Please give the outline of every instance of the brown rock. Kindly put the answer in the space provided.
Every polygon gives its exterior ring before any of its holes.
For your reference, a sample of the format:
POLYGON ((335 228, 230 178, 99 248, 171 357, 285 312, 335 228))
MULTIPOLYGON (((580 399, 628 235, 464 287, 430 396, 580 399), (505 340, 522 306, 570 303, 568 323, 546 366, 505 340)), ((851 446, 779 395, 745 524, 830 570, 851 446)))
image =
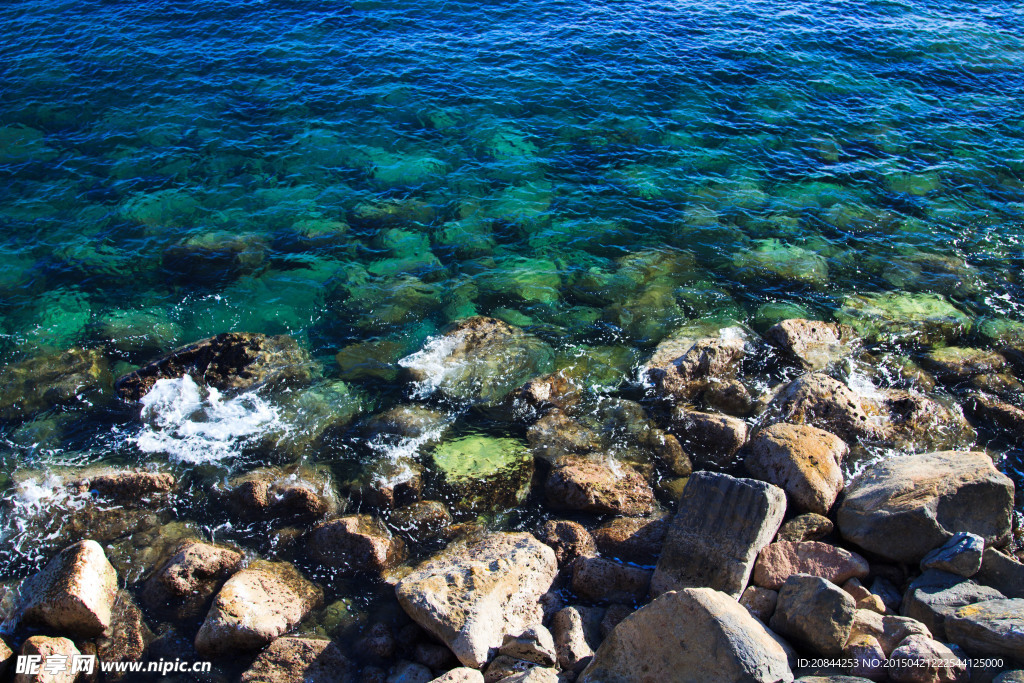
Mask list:
POLYGON ((771 629, 783 636, 809 647, 813 652, 828 656, 840 655, 849 637, 854 623, 856 608, 852 598, 838 587, 824 579, 807 575, 796 574, 789 577, 781 588, 775 612, 770 621, 771 629))
POLYGON ((739 370, 739 364, 745 354, 745 342, 738 337, 724 338, 703 338, 694 342, 680 355, 670 358, 656 352, 647 367, 646 373, 660 395, 682 402, 693 401, 708 387, 712 380, 724 380, 735 379, 739 370))
POLYGON ((236 516, 244 520, 279 519, 310 521, 317 519, 337 508, 339 504, 334 493, 333 487, 323 474, 307 467, 293 467, 283 469, 261 468, 235 478, 228 482, 226 490, 219 493, 236 516))
POLYGON ((605 611, 600 623, 600 632, 602 640, 624 619, 634 612, 635 608, 631 606, 618 603, 609 606, 605 611))
POLYGON ((380 574, 399 564, 405 557, 405 544, 400 538, 393 536, 379 520, 368 515, 351 515, 319 523, 310 532, 307 544, 307 550, 310 556, 321 563, 362 573, 380 574))
POLYGON ((851 356, 855 349, 855 337, 852 328, 842 324, 803 319, 787 319, 776 324, 765 332, 765 338, 801 367, 810 371, 824 370, 831 364, 851 356))
POLYGON ((869 551, 895 561, 916 563, 930 551, 961 531, 973 533, 983 537, 988 545, 1000 546, 1009 539, 1014 483, 995 468, 990 457, 982 452, 946 451, 890 458, 869 467, 851 482, 837 515, 840 532, 844 538, 869 551))
POLYGON ((58 631, 85 637, 96 637, 110 626, 113 608, 118 588, 116 572, 107 559, 102 547, 94 541, 86 540, 67 547, 51 560, 43 570, 28 578, 22 585, 22 599, 20 607, 22 618, 28 623, 44 624, 58 631))
POLYGON ((838 437, 826 431, 805 425, 776 424, 758 432, 751 441, 745 467, 752 476, 776 485, 783 489, 797 508, 824 515, 828 513, 844 484, 843 475, 840 465, 848 453, 848 446, 838 437))
POLYGON ((98 495, 113 502, 136 504, 139 499, 155 495, 168 493, 174 488, 176 481, 173 474, 141 471, 124 471, 99 475, 81 480, 76 484, 79 491, 83 493, 93 491, 98 495))
POLYGON ((450 670, 430 682, 432 683, 484 683, 484 678, 482 673, 478 670, 467 667, 460 667, 450 670))
POLYGON ((324 640, 300 637, 281 637, 276 639, 264 650, 260 653, 249 668, 241 675, 241 683, 346 683, 353 679, 353 667, 337 647, 329 640, 324 640))
POLYGON ((147 581, 141 596, 145 606, 156 614, 166 614, 173 619, 190 619, 202 613, 210 599, 227 579, 240 568, 243 558, 242 552, 199 542, 190 541, 180 545, 175 552, 147 581))
POLYGON ((739 417, 748 417, 753 410, 755 401, 749 390, 738 380, 733 379, 713 382, 709 383, 704 391, 702 398, 708 408, 739 417))
POLYGON ((844 549, 820 542, 804 542, 794 543, 786 541, 779 541, 768 545, 760 551, 753 573, 753 582, 757 585, 776 590, 780 589, 788 577, 794 574, 807 574, 826 579, 836 584, 840 584, 852 578, 865 578, 869 573, 869 564, 863 557, 844 549))
POLYGON ((689 478, 671 523, 651 584, 652 595, 688 587, 712 587, 738 599, 746 585, 758 553, 775 536, 785 511, 785 495, 781 489, 767 483, 708 472, 697 472, 689 478))
MULTIPOLYGON (((97 642, 97 654, 100 661, 141 661, 149 645, 155 636, 146 623, 142 613, 128 591, 119 591, 113 611, 111 626, 97 642)), ((130 680, 130 676, 125 675, 112 677, 108 674, 107 678, 115 680, 130 680)))
POLYGON ((436 539, 442 536, 453 521, 452 517, 448 509, 441 501, 420 501, 404 506, 393 511, 388 518, 388 525, 405 538, 411 541, 424 541, 436 539))
POLYGON ((746 588, 740 598, 739 603, 745 607, 755 617, 767 625, 776 607, 778 599, 778 592, 770 589, 751 585, 746 588))
POLYGON ((964 410, 975 419, 988 423, 1008 432, 1017 439, 1019 434, 1024 434, 1024 410, 994 397, 975 391, 963 403, 964 410))
POLYGON ((553 548, 559 566, 566 566, 579 557, 598 555, 594 537, 579 523, 567 520, 549 520, 537 534, 538 539, 553 548))
POLYGON ((5 365, 0 371, 0 419, 13 421, 25 419, 55 406, 94 405, 110 395, 111 376, 108 362, 101 349, 89 349, 72 348, 58 353, 45 352, 22 361, 5 365))
POLYGON ((582 388, 565 371, 559 371, 532 379, 511 394, 513 411, 525 419, 529 419, 552 408, 563 410, 569 409, 578 404, 583 394, 582 388))
POLYGON ((557 660, 557 655, 553 638, 549 630, 541 625, 533 625, 517 635, 506 635, 499 651, 500 654, 531 662, 543 666, 554 666, 557 660))
POLYGON ((579 557, 572 564, 572 589, 577 595, 586 600, 593 601, 621 602, 636 603, 642 601, 649 591, 651 575, 652 571, 602 558, 592 557, 579 557))
POLYGON ((916 392, 896 390, 885 390, 881 404, 888 418, 877 436, 879 440, 890 447, 911 452, 965 448, 975 441, 975 433, 965 419, 959 406, 953 403, 947 405, 916 392))
POLYGON ((552 462, 565 455, 594 453, 606 448, 607 444, 596 431, 559 410, 555 409, 550 411, 527 429, 527 439, 533 453, 536 457, 552 462))
POLYGON ((912 635, 922 635, 928 638, 932 637, 930 630, 922 623, 912 618, 892 615, 883 615, 869 610, 857 609, 851 631, 851 639, 856 636, 865 635, 875 638, 879 643, 886 657, 890 655, 903 640, 912 635))
POLYGON ((311 362, 308 354, 288 335, 271 336, 247 333, 224 333, 180 348, 118 379, 114 384, 118 395, 127 400, 139 401, 159 379, 179 378, 188 375, 197 381, 220 390, 244 390, 263 384, 305 383, 311 378, 311 362))
POLYGON ((871 635, 851 635, 843 650, 843 656, 853 662, 851 674, 876 681, 884 680, 887 676, 885 664, 886 656, 878 640, 871 635))
POLYGON ((834 530, 834 523, 828 518, 822 515, 814 513, 806 513, 795 517, 782 525, 777 536, 779 540, 796 542, 805 541, 818 541, 830 535, 834 530))
POLYGON ((413 653, 413 659, 418 663, 432 670, 444 670, 452 667, 458 664, 457 660, 452 652, 445 646, 433 643, 421 642, 416 644, 413 653))
POLYGON ((556 462, 545 484, 547 504, 554 509, 633 516, 649 515, 654 505, 653 490, 641 474, 629 465, 618 463, 616 470, 603 463, 578 457, 565 457, 556 462))
POLYGON ((627 562, 642 564, 653 564, 660 554, 669 525, 669 517, 652 518, 618 517, 604 524, 593 532, 593 538, 602 554, 627 562))
POLYGON ((849 443, 864 439, 871 440, 877 438, 881 423, 881 408, 872 401, 856 393, 844 384, 823 374, 813 373, 794 380, 780 389, 767 409, 770 421, 783 421, 795 424, 806 424, 832 433, 849 443))
POLYGON ((669 430, 679 438, 682 446, 698 463, 720 466, 725 466, 731 463, 734 457, 747 441, 748 433, 747 424, 741 419, 727 415, 690 410, 684 407, 677 407, 673 412, 669 430))
POLYGON ((26 657, 36 656, 41 658, 41 663, 38 674, 18 673, 14 679, 15 683, 74 683, 79 674, 73 671, 71 665, 73 657, 82 654, 71 640, 61 637, 49 637, 37 635, 27 638, 21 648, 20 655, 26 657), (64 657, 67 664, 66 668, 62 671, 51 673, 44 667, 48 657, 64 657))

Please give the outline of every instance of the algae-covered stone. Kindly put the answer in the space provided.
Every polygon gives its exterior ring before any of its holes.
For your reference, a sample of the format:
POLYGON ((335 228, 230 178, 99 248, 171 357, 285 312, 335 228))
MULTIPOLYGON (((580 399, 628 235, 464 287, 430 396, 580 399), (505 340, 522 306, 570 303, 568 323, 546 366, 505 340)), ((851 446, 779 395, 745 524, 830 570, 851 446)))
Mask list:
POLYGON ((197 199, 183 189, 168 189, 150 193, 133 195, 123 202, 119 209, 119 213, 124 219, 141 224, 149 228, 159 228, 169 226, 182 226, 190 222, 200 205, 197 199))
POLYGON ((354 343, 346 346, 339 350, 335 357, 341 371, 341 378, 347 380, 377 380, 392 381, 397 378, 400 370, 398 361, 408 350, 405 341, 382 339, 354 343))
POLYGON ((33 324, 22 332, 24 340, 36 345, 63 349, 81 341, 92 318, 93 310, 87 295, 75 290, 55 290, 43 294, 36 302, 36 318, 33 324))
POLYGON ((163 268, 175 278, 192 283, 220 283, 225 278, 232 278, 256 272, 263 267, 268 246, 262 236, 255 234, 239 234, 227 232, 211 232, 194 235, 179 244, 168 247, 163 253, 162 262, 163 268))
POLYGON ((457 401, 483 405, 495 405, 514 389, 522 385, 526 380, 549 371, 553 364, 554 355, 550 347, 545 343, 508 324, 494 318, 474 317, 459 322, 443 335, 432 339, 419 351, 398 361, 418 384, 422 394, 430 393, 436 390, 445 396, 457 401))
POLYGON ((734 258, 734 265, 743 279, 767 279, 808 285, 814 287, 824 287, 828 282, 828 262, 816 252, 799 246, 785 244, 775 239, 757 240, 754 249, 741 251, 734 258))
POLYGON ((471 511, 497 510, 513 508, 523 500, 528 492, 533 473, 533 457, 526 445, 517 439, 475 435, 470 435, 443 442, 433 450, 432 457, 436 470, 443 476, 445 485, 450 491, 452 505, 461 509, 471 511))
POLYGON ((162 351, 173 347, 180 342, 183 332, 181 326, 171 320, 164 310, 157 306, 144 309, 115 309, 101 316, 95 325, 96 333, 112 347, 120 351, 129 352, 162 351))
POLYGON ((107 360, 99 350, 73 348, 59 353, 45 353, 5 366, 0 372, 0 419, 11 420, 24 419, 52 407, 97 404, 110 389, 112 378, 107 360))
POLYGON ((560 270, 556 263, 546 259, 512 258, 500 261, 497 267, 478 278, 478 283, 482 291, 489 292, 499 296, 504 296, 530 303, 535 302, 549 304, 556 302, 560 296, 561 281, 560 270))
POLYGON ((947 344, 955 341, 969 332, 972 326, 971 318, 940 295, 923 293, 890 292, 885 293, 853 294, 844 299, 836 314, 839 321, 850 326, 865 340, 876 343, 901 343, 924 346, 947 344))
POLYGON ((16 164, 28 162, 43 162, 52 160, 57 157, 58 152, 46 144, 44 135, 41 131, 22 125, 0 127, 0 164, 16 164))

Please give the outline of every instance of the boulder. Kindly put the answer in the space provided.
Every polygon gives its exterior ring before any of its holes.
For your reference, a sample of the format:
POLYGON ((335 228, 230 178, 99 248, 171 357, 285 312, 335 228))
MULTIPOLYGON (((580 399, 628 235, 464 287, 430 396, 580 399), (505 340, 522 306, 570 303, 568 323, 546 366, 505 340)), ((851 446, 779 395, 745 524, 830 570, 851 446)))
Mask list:
POLYGON ((102 547, 96 541, 86 540, 69 546, 55 556, 43 570, 25 580, 21 589, 22 598, 20 608, 22 619, 28 623, 42 624, 61 632, 88 638, 98 636, 110 626, 118 585, 117 573, 107 559, 102 547))
POLYGON ((322 564, 359 573, 379 575, 400 563, 405 557, 405 543, 401 538, 392 535, 381 521, 369 515, 352 515, 318 523, 309 533, 306 549, 311 558, 322 564))
POLYGON ((765 546, 759 553, 753 574, 753 582, 757 585, 778 591, 790 575, 797 574, 806 574, 826 579, 835 584, 842 584, 852 578, 866 578, 870 572, 868 562, 861 556, 841 548, 819 542, 798 542, 778 541, 765 546))
POLYGON ((581 524, 567 520, 549 520, 536 535, 543 542, 553 548, 559 566, 567 566, 579 557, 598 555, 594 537, 581 524))
POLYGON ((540 623, 543 617, 540 598, 550 587, 558 570, 555 555, 550 548, 526 533, 495 533, 475 541, 453 543, 449 548, 415 568, 395 586, 399 602, 413 620, 448 646, 464 665, 480 669, 490 659, 492 652, 502 645, 505 635, 522 633, 525 628, 540 623))
POLYGON ((281 562, 257 561, 232 576, 219 591, 195 639, 195 649, 203 656, 211 657, 235 651, 255 650, 263 647, 292 628, 323 601, 322 590, 308 582, 292 565, 281 562))
POLYGON ((500 654, 534 663, 543 666, 555 666, 557 657, 553 636, 548 629, 540 625, 535 625, 526 629, 517 635, 506 635, 503 643, 499 650, 500 654))
POLYGON ((857 393, 846 385, 824 374, 812 373, 796 379, 779 389, 767 409, 768 421, 809 425, 833 433, 849 444, 860 440, 872 440, 878 438, 882 423, 881 410, 877 403, 857 393))
POLYGON ((1006 358, 1001 354, 992 350, 951 346, 946 346, 929 350, 922 358, 922 365, 941 382, 954 385, 966 381, 975 376, 989 374, 996 374, 1007 369, 1009 364, 1006 358))
POLYGON ((53 407, 63 407, 79 405, 94 405, 110 394, 112 378, 108 362, 100 350, 73 348, 59 353, 42 353, 21 361, 5 365, 0 371, 0 420, 23 420, 53 407))
POLYGON ((856 340, 852 329, 845 325, 814 320, 800 319, 787 319, 775 324, 765 332, 765 339, 781 351, 783 355, 804 369, 812 372, 824 370, 831 365, 851 356, 855 350, 856 340))
POLYGON ((449 671, 436 678, 432 679, 431 683, 484 683, 484 679, 482 673, 476 669, 465 667, 458 667, 449 671))
POLYGON ((740 598, 739 603, 745 607, 754 616, 764 623, 768 623, 776 607, 778 598, 778 591, 751 585, 746 588, 740 598))
POLYGON ((855 618, 856 606, 853 598, 837 586, 822 578, 800 574, 796 574, 789 577, 780 589, 776 609, 770 621, 771 629, 783 636, 806 646, 813 652, 828 656, 840 655, 851 633, 855 618))
POLYGON ((1013 660, 1024 660, 1024 599, 1012 598, 981 601, 960 607, 946 617, 945 622, 946 634, 949 640, 958 645, 972 655, 980 656, 985 655, 1007 658, 1013 660))
POLYGON ((723 414, 709 413, 692 410, 680 406, 673 410, 669 430, 678 437, 683 448, 700 464, 721 467, 731 464, 734 457, 747 441, 748 433, 747 424, 741 419, 723 414))
POLYGON ((885 665, 887 657, 877 639, 869 635, 851 635, 843 650, 843 657, 852 663, 850 670, 852 674, 874 680, 882 680, 887 676, 885 665))
POLYGON ((583 395, 583 389, 571 375, 563 369, 530 380, 510 395, 512 411, 522 419, 527 420, 543 414, 550 409, 566 410, 575 407, 580 401, 583 395))
POLYGON ((446 397, 457 401, 480 405, 496 405, 512 391, 528 380, 549 371, 553 365, 554 353, 547 344, 513 326, 494 318, 476 316, 456 322, 445 334, 428 340, 422 349, 400 360, 399 365, 404 367, 422 395, 438 391, 446 397))
POLYGON ((545 493, 548 506, 557 510, 570 510, 600 514, 639 516, 650 514, 654 505, 654 496, 652 488, 640 473, 632 467, 623 463, 616 463, 614 469, 610 464, 585 458, 568 456, 557 460, 545 483, 545 493))
POLYGON ((925 555, 920 564, 922 571, 933 569, 955 574, 966 577, 970 577, 977 573, 981 568, 984 549, 984 538, 975 534, 962 532, 956 534, 944 544, 925 555))
POLYGON ((82 654, 72 641, 63 637, 51 637, 36 635, 26 639, 20 650, 20 657, 40 657, 40 666, 38 674, 17 673, 14 679, 15 683, 74 683, 80 674, 73 671, 71 664, 73 658, 82 654), (62 671, 48 671, 45 665, 49 657, 61 658, 65 665, 62 671))
POLYGON ((151 498, 158 499, 173 490, 176 482, 175 478, 171 473, 134 470, 136 471, 116 471, 92 475, 75 483, 72 487, 77 488, 79 493, 89 493, 113 503, 124 504, 137 504, 140 499, 151 498))
POLYGON ((1024 410, 997 398, 980 392, 972 392, 963 402, 963 410, 974 419, 994 426, 1006 432, 1014 439, 1019 441, 1024 430, 1024 410))
MULTIPOLYGON (((96 641, 97 655, 100 661, 141 661, 155 636, 146 623, 141 611, 127 591, 119 591, 112 613, 111 627, 96 641)), ((109 680, 131 680, 129 675, 118 675, 114 672, 106 674, 109 680)))
POLYGON ((428 541, 441 537, 452 524, 453 518, 445 505, 439 501, 428 500, 415 502, 392 511, 388 518, 388 525, 405 539, 414 542, 428 541))
POLYGON ((663 349, 659 347, 645 369, 646 376, 653 383, 658 394, 678 402, 694 402, 714 381, 735 379, 739 371, 740 362, 745 354, 745 342, 739 334, 694 340, 688 340, 676 347, 663 349))
POLYGON ((904 640, 910 635, 921 635, 928 638, 932 637, 931 631, 921 622, 908 617, 892 615, 883 615, 873 611, 861 609, 857 609, 855 616, 850 638, 862 635, 871 636, 878 641, 886 657, 904 640))
POLYGON ((777 538, 781 540, 796 542, 805 541, 818 541, 830 535, 834 530, 834 523, 827 517, 814 513, 806 513, 795 517, 783 524, 779 531, 777 538))
POLYGON ((576 606, 568 606, 556 612, 552 618, 551 627, 555 643, 558 665, 562 670, 572 674, 577 674, 588 665, 601 642, 600 629, 601 616, 598 609, 576 606))
POLYGON ((996 589, 976 583, 959 576, 935 570, 928 570, 910 584, 902 601, 901 612, 904 616, 913 618, 925 624, 935 638, 941 641, 948 641, 945 627, 946 619, 961 607, 984 601, 1003 599, 1005 597, 996 589))
POLYGON ((115 388, 120 398, 138 402, 160 379, 174 379, 188 375, 199 383, 220 390, 246 390, 261 385, 304 384, 312 378, 312 364, 308 353, 292 338, 286 335, 271 336, 251 333, 223 333, 177 349, 116 380, 115 388))
POLYGON ((796 508, 823 515, 827 514, 844 486, 841 464, 849 451, 847 444, 834 434, 811 426, 780 423, 759 431, 750 442, 745 468, 753 477, 776 485, 783 489, 796 508))
POLYGON ((839 310, 835 314, 839 322, 848 325, 865 340, 872 343, 901 344, 911 344, 921 346, 942 346, 955 341, 970 331, 972 324, 970 317, 938 294, 898 292, 853 294, 844 299, 839 310))
POLYGON ((224 489, 215 489, 215 494, 222 499, 235 516, 244 521, 269 520, 283 520, 301 522, 313 521, 341 507, 329 477, 322 471, 305 466, 292 466, 284 468, 261 468, 230 479, 224 489))
POLYGON ((879 443, 901 451, 912 452, 961 449, 973 444, 976 434, 964 417, 961 408, 953 402, 946 404, 917 392, 890 389, 882 392, 880 405, 886 417, 877 436, 879 443))
POLYGON ((944 681, 961 681, 967 679, 967 665, 959 663, 960 658, 948 647, 937 641, 921 635, 913 635, 906 638, 890 655, 890 664, 887 668, 890 679, 896 683, 926 683, 944 681))
POLYGON ((550 411, 527 429, 527 438, 533 454, 540 459, 553 462, 563 455, 595 453, 608 447, 608 443, 596 430, 576 419, 567 415, 563 411, 555 409, 550 411))
POLYGON ((895 561, 917 563, 930 551, 961 531, 981 535, 989 545, 1000 546, 1009 539, 1014 483, 995 468, 990 457, 982 452, 940 452, 894 457, 870 466, 851 482, 837 516, 840 532, 845 539, 869 551, 895 561))
POLYGON ((627 562, 642 564, 654 564, 661 552, 669 525, 670 517, 664 516, 655 518, 618 517, 604 524, 593 531, 592 536, 601 554, 627 562))
POLYGON ((651 574, 649 570, 598 557, 579 557, 572 563, 572 589, 574 593, 585 600, 597 602, 603 601, 610 602, 636 603, 642 601, 649 591, 651 574))
POLYGON ((710 587, 724 592, 738 599, 746 585, 758 553, 772 540, 779 528, 785 511, 785 495, 781 489, 767 483, 710 472, 696 472, 687 482, 666 536, 664 547, 651 582, 651 594, 656 596, 666 591, 692 587, 710 587))
POLYGON ((257 656, 249 668, 242 674, 240 683, 265 683, 271 681, 275 683, 347 683, 353 679, 354 669, 335 644, 330 640, 301 637, 279 637, 257 656))
POLYGON ((179 546, 171 557, 147 580, 141 595, 143 604, 155 614, 165 614, 173 619, 183 620, 199 616, 206 607, 210 599, 227 579, 241 567, 243 555, 238 551, 201 542, 190 541, 179 546))
POLYGON ((995 588, 1007 597, 1014 598, 1024 598, 1024 565, 1001 552, 990 547, 984 550, 981 568, 975 578, 982 584, 995 588))
POLYGON ((596 652, 592 661, 578 679, 580 683, 630 683, 634 681, 650 681, 703 682, 712 680, 757 681, 776 683, 793 681, 786 651, 777 639, 730 596, 709 588, 688 588, 677 592, 668 592, 620 622, 596 652))
POLYGON ((469 512, 500 512, 517 507, 527 495, 534 474, 534 460, 528 448, 518 439, 475 434, 444 441, 432 450, 434 469, 443 476, 444 494, 453 509, 469 512))

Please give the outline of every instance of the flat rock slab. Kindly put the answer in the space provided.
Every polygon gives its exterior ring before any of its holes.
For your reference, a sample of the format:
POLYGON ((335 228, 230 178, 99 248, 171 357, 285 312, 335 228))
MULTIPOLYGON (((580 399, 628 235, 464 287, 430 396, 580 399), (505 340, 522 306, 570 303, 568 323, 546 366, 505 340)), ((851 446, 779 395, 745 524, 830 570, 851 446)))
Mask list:
POLYGON ((746 586, 758 552, 772 540, 780 526, 786 509, 786 495, 781 489, 768 483, 716 473, 702 471, 691 476, 680 499, 677 512, 672 521, 651 584, 651 594, 655 596, 670 590, 707 587, 724 592, 738 599, 746 586))
POLYGON ((530 626, 542 623, 543 613, 539 598, 549 590, 557 572, 557 563, 552 549, 527 533, 495 533, 480 540, 455 544, 413 570, 395 586, 399 602, 413 620, 448 646, 464 665, 478 669, 483 667, 503 642, 506 635, 517 635, 530 626))
POLYGON ((689 588, 676 592, 668 592, 620 622, 604 641, 591 662, 578 679, 579 683, 689 682, 728 681, 787 683, 793 680, 786 652, 776 637, 730 596, 709 588, 689 588))
POLYGON ((1009 539, 1014 486, 1012 481, 996 469, 990 457, 982 452, 943 451, 939 452, 893 457, 868 468, 851 482, 838 512, 838 525, 842 537, 869 551, 898 562, 917 563, 929 552, 960 532, 974 533, 984 538, 987 545, 1000 546, 1009 539))
POLYGON ((1014 598, 979 602, 959 608, 946 618, 946 630, 948 638, 972 655, 989 655, 1024 660, 1024 599, 1014 598))
POLYGON ((941 641, 948 640, 945 628, 946 619, 962 607, 980 602, 1005 598, 998 590, 952 574, 935 570, 928 570, 910 584, 902 601, 901 612, 904 616, 914 618, 928 627, 935 638, 941 641))

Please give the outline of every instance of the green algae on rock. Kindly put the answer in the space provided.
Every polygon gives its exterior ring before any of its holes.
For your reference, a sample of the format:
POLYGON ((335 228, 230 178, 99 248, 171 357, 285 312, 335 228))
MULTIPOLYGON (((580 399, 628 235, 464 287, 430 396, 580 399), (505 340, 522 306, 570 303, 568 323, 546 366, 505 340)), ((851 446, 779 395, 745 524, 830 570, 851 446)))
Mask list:
POLYGON ((95 404, 111 389, 112 377, 108 363, 100 351, 74 348, 62 352, 37 355, 20 362, 8 365, 0 371, 0 419, 9 420, 25 419, 51 408, 65 407, 81 403, 95 404))
POLYGON ((501 511, 513 508, 524 499, 529 489, 533 474, 533 457, 526 445, 517 439, 475 435, 470 435, 443 442, 432 451, 432 459, 437 471, 443 476, 445 485, 450 491, 450 504, 456 509, 472 512, 501 511))
POLYGON ((972 318, 938 294, 893 292, 883 293, 854 294, 845 298, 835 314, 839 321, 850 326, 865 340, 872 343, 908 344, 926 346, 952 343, 968 333, 972 327, 972 318))

